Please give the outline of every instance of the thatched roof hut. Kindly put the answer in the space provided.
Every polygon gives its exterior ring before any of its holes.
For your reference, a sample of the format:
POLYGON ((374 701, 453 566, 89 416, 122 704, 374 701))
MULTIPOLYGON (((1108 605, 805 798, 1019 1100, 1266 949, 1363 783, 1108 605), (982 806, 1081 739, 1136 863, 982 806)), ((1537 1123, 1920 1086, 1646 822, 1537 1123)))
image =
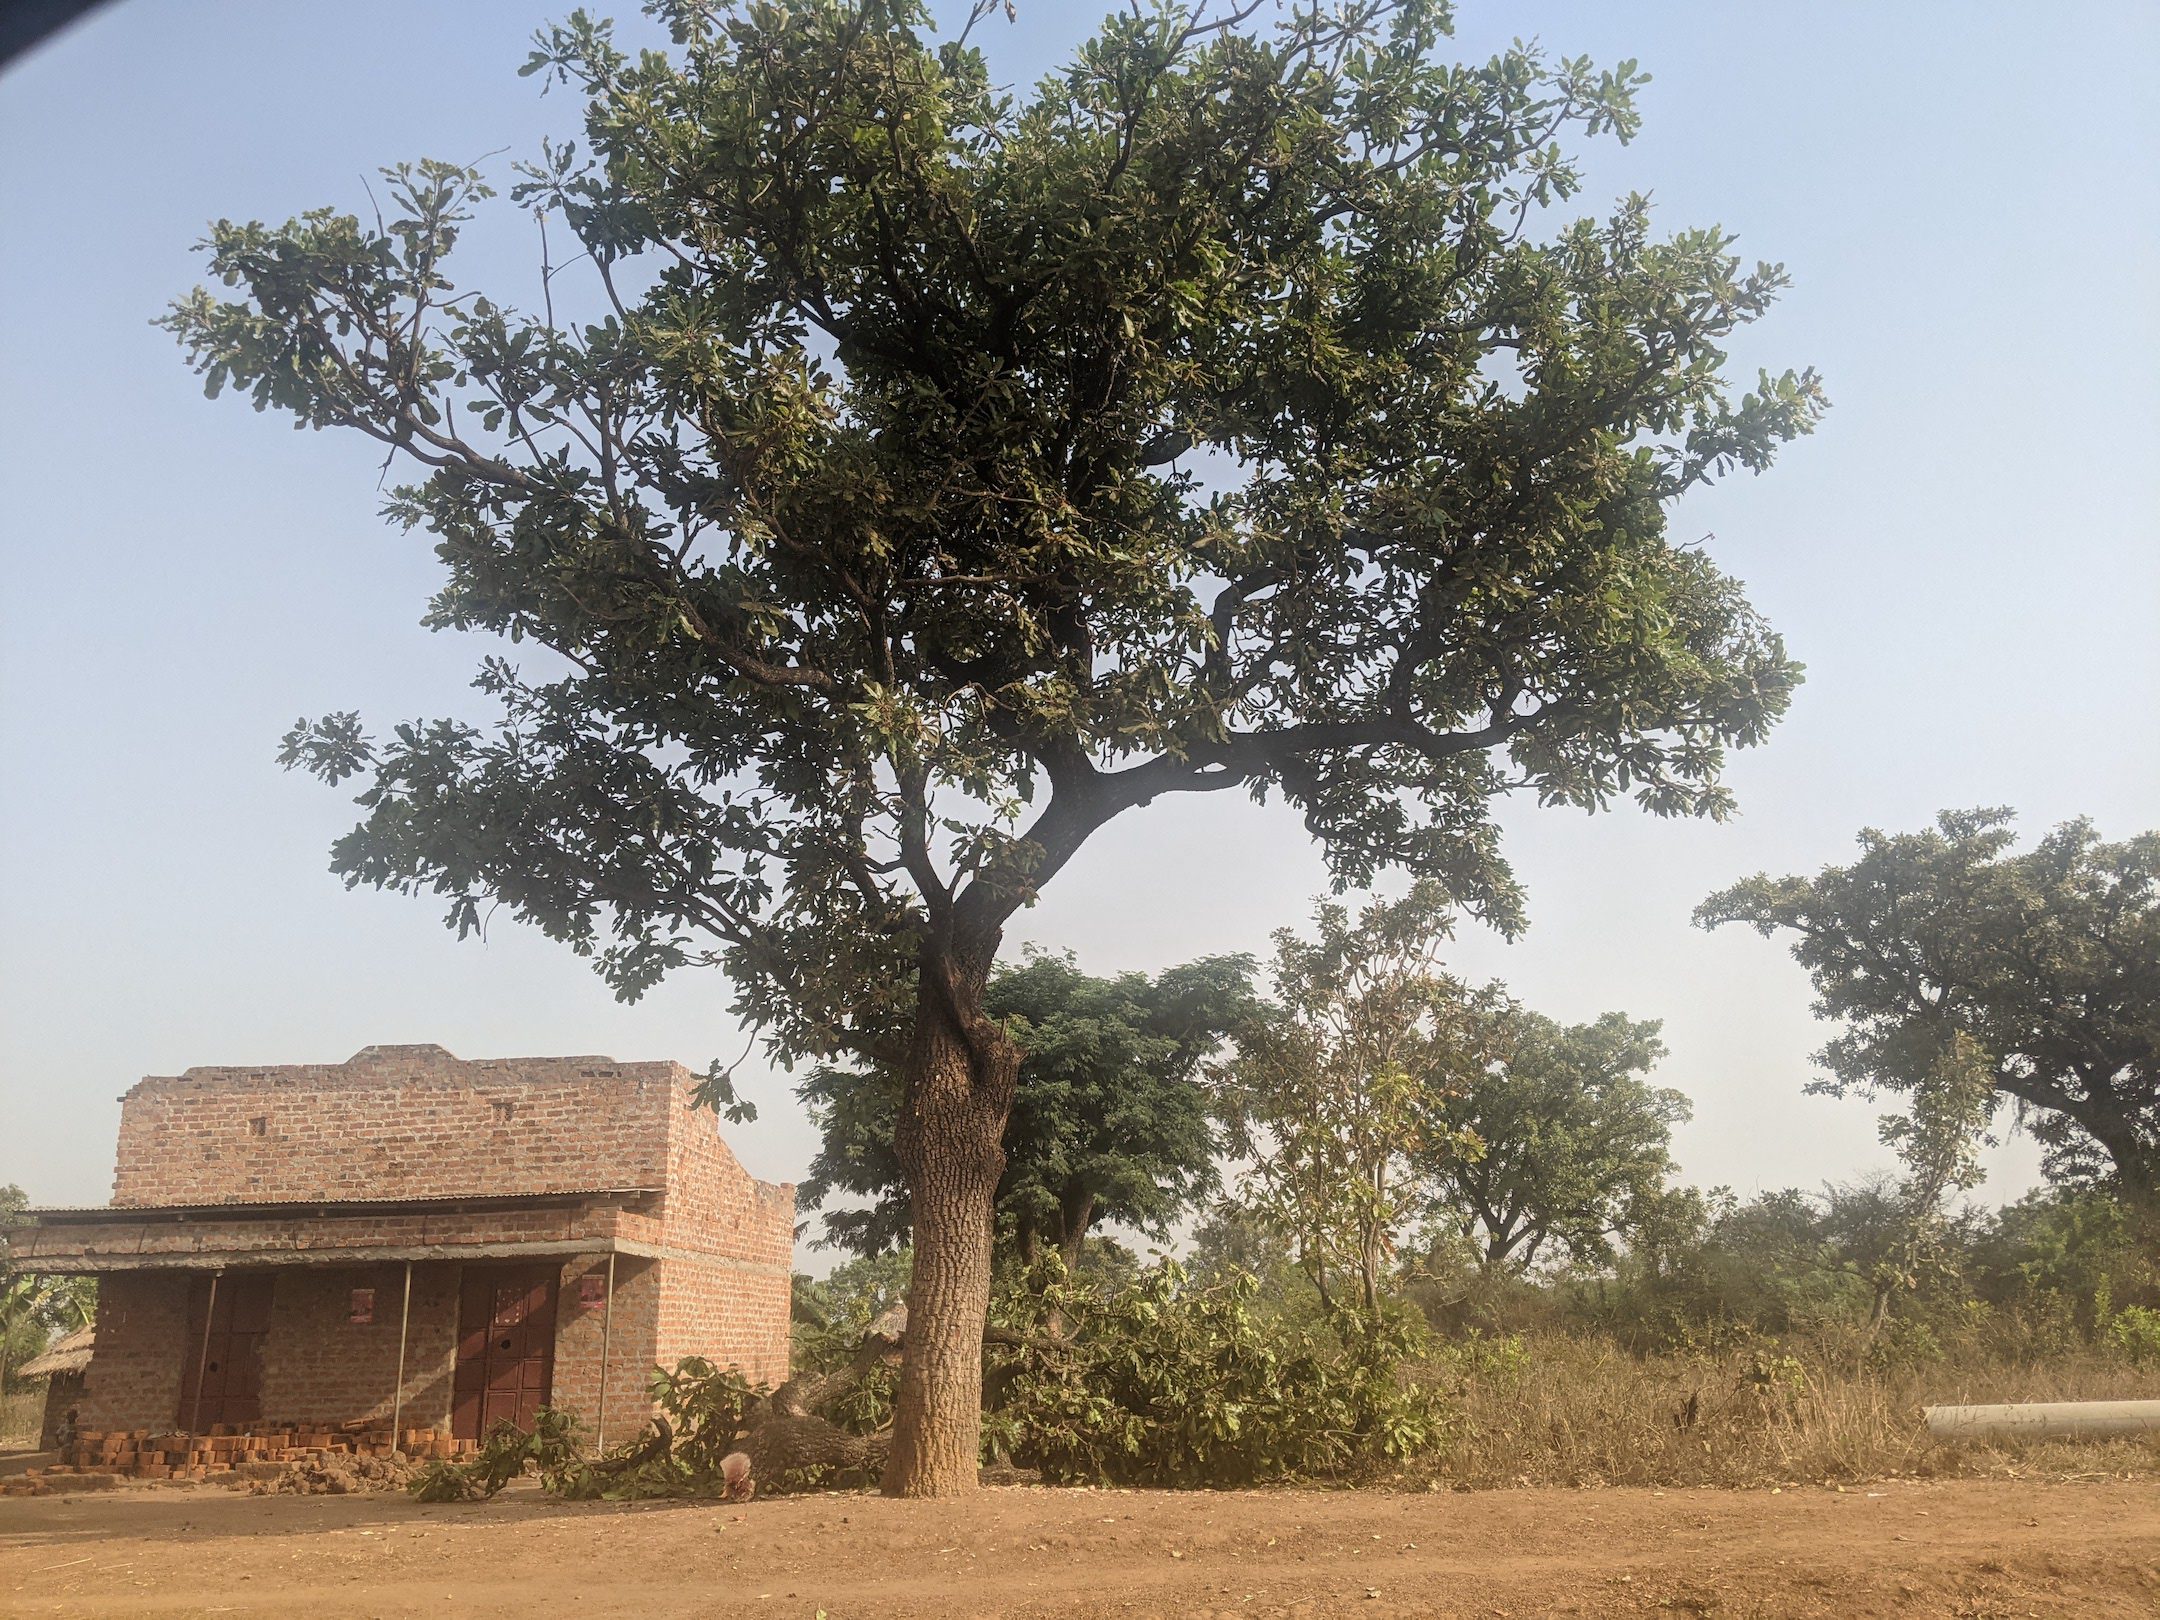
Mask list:
POLYGON ((86 1326, 60 1338, 38 1356, 20 1365, 16 1370, 17 1377, 37 1377, 60 1373, 81 1373, 90 1363, 95 1332, 94 1326, 86 1326))

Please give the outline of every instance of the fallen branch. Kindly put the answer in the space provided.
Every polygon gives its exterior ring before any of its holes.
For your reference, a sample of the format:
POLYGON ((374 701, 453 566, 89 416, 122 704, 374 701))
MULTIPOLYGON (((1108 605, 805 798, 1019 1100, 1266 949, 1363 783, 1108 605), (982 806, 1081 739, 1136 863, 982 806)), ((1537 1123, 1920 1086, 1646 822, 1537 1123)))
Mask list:
POLYGON ((668 1455, 673 1446, 673 1433, 665 1417, 656 1415, 651 1420, 652 1431, 632 1450, 612 1456, 602 1456, 588 1465, 591 1473, 609 1475, 630 1471, 668 1455))

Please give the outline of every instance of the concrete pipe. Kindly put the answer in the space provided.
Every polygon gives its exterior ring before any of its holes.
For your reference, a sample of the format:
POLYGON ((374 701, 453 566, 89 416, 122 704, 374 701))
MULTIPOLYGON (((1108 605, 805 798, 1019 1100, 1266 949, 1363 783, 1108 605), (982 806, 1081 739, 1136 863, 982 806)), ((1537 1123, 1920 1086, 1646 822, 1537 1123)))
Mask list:
POLYGON ((1924 1416, 1929 1433, 1938 1440, 1981 1439, 2093 1439, 2160 1433, 2160 1400, 2113 1400, 1926 1406, 1924 1416))

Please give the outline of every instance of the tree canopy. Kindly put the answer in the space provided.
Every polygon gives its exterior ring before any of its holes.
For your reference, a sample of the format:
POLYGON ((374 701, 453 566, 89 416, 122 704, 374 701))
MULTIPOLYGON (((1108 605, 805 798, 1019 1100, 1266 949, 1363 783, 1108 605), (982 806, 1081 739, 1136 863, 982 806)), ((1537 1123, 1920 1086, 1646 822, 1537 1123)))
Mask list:
MULTIPOLYGON (((1203 1062, 1252 1016, 1251 960, 1240 956, 1208 958, 1167 970, 1153 979, 1135 972, 1106 979, 1085 974, 1066 956, 1044 954, 992 976, 985 1004, 1023 1049, 996 1204, 1000 1229, 1028 1260, 1043 1243, 1058 1247, 1072 1268, 1092 1227, 1110 1220, 1158 1237, 1217 1185, 1218 1132, 1201 1072, 1203 1062)), ((813 1208, 839 1193, 869 1201, 865 1207, 829 1210, 824 1219, 827 1238, 859 1254, 878 1254, 907 1242, 910 1228, 907 1194, 894 1142, 902 1079, 889 1065, 857 1071, 822 1065, 799 1088, 823 1139, 800 1195, 813 1208)))
POLYGON ((1104 823, 1167 793, 1240 791, 1293 804, 1343 880, 1402 866, 1510 928, 1522 899, 1499 849, 1492 805, 1510 789, 1581 807, 1632 794, 1656 813, 1724 814, 1726 750, 1762 739, 1799 679, 1782 644, 1703 550, 1667 539, 1669 503, 1734 466, 1759 469, 1822 408, 1812 373, 1728 385, 1724 344, 1785 286, 1777 266, 1745 268, 1720 229, 1655 233, 1645 198, 1568 221, 1582 139, 1633 134, 1639 73, 1517 47, 1475 67, 1445 61, 1442 0, 1293 4, 1262 26, 1256 0, 1143 5, 1108 19, 1064 69, 1019 92, 1002 88, 972 30, 940 43, 919 0, 654 0, 673 48, 629 54, 583 12, 541 32, 529 69, 585 98, 584 141, 543 150, 511 192, 574 238, 530 313, 456 281, 455 247, 489 188, 471 170, 429 161, 390 170, 382 212, 215 225, 209 278, 166 317, 210 389, 372 439, 420 478, 392 494, 391 516, 430 535, 447 574, 427 621, 541 650, 484 659, 477 682, 498 718, 368 727, 349 712, 299 722, 284 757, 334 783, 358 777, 363 818, 331 857, 348 882, 440 896, 461 933, 497 906, 585 953, 626 997, 685 964, 724 964, 738 1010, 783 1058, 895 1060, 907 1078, 896 1144, 911 1191, 917 1277, 890 1488, 914 1493, 972 1486, 991 1209, 1019 1055, 981 1005, 1006 924, 1104 823))
POLYGON ((1486 1268, 1524 1267, 1558 1254, 1586 1264, 1611 1258, 1611 1242, 1661 1199, 1675 1166, 1670 1153, 1671 1128, 1691 1115, 1683 1093, 1650 1085, 1642 1077, 1664 1057, 1658 1024, 1609 1013, 1589 1024, 1568 1026, 1510 1003, 1488 1016, 1482 1043, 1488 1061, 1468 1066, 1457 1088, 1438 1101, 1437 1114, 1450 1130, 1476 1139, 1475 1151, 1448 1150, 1427 1167, 1440 1211, 1473 1238, 1486 1268))
POLYGON ((1756 877, 1710 897, 1696 912, 1703 926, 1744 922, 1766 936, 1790 930, 1793 954, 1814 980, 1817 1014, 1846 1026, 1820 1053, 1822 1092, 1914 1091, 1942 1072, 1962 1036, 2047 1150, 2047 1172, 2063 1182, 2110 1179, 2142 1203, 2160 1202, 2160 833, 2109 845, 2086 820, 2071 821, 2019 852, 2008 809, 1944 812, 1931 830, 1906 835, 1863 831, 1857 861, 1807 877, 1756 877))
POLYGON ((996 90, 979 50, 930 44, 916 5, 804 3, 752 8, 662 5, 681 53, 627 57, 583 14, 547 32, 532 67, 587 94, 590 155, 563 146, 525 173, 517 198, 563 215, 610 293, 601 318, 570 326, 455 287, 458 229, 488 190, 474 173, 431 162, 392 171, 387 220, 318 211, 281 227, 221 222, 209 242, 211 273, 240 297, 194 293, 168 316, 212 387, 379 439, 429 470, 390 510, 433 535, 449 576, 429 622, 541 642, 575 667, 540 679, 490 659, 480 681, 504 712, 496 731, 438 721, 371 737, 348 715, 300 726, 288 754, 333 780, 365 772, 367 818, 335 855, 351 879, 443 892, 464 928, 492 898, 583 948, 629 993, 723 940, 747 1009, 811 1052, 892 1028, 865 1000, 912 964, 894 945, 965 914, 1010 912, 1100 820, 1161 793, 1252 786, 1296 801, 1345 876, 1407 863, 1510 918, 1517 904, 1484 808, 1511 774, 1483 759, 1496 746, 1545 798, 1589 804, 1632 790, 1661 809, 1723 810, 1723 746, 1757 739, 1785 705, 1795 668, 1728 578, 1664 536, 1663 503, 1734 460, 1757 465, 1818 406, 1806 376, 1728 399, 1720 344, 1784 284, 1772 267, 1744 274, 1718 231, 1653 237, 1644 200, 1543 237, 1523 227, 1577 188, 1562 136, 1634 131, 1633 75, 1516 51, 1481 69, 1432 61, 1446 9, 1420 2, 1294 12, 1269 36, 1169 8, 1118 18, 1029 98, 996 90), (642 296, 624 288, 628 263, 653 264, 642 296))

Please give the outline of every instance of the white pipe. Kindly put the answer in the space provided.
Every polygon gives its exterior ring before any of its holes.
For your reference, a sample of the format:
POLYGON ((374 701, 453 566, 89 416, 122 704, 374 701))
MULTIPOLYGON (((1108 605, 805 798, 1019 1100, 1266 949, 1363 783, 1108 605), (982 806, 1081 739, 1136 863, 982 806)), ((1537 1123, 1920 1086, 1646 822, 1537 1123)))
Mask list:
POLYGON ((1925 1407, 1925 1419, 1930 1434, 1937 1439, 2007 1439, 2106 1438, 2160 1432, 2160 1400, 2117 1400, 2109 1401, 2070 1401, 1925 1407))

